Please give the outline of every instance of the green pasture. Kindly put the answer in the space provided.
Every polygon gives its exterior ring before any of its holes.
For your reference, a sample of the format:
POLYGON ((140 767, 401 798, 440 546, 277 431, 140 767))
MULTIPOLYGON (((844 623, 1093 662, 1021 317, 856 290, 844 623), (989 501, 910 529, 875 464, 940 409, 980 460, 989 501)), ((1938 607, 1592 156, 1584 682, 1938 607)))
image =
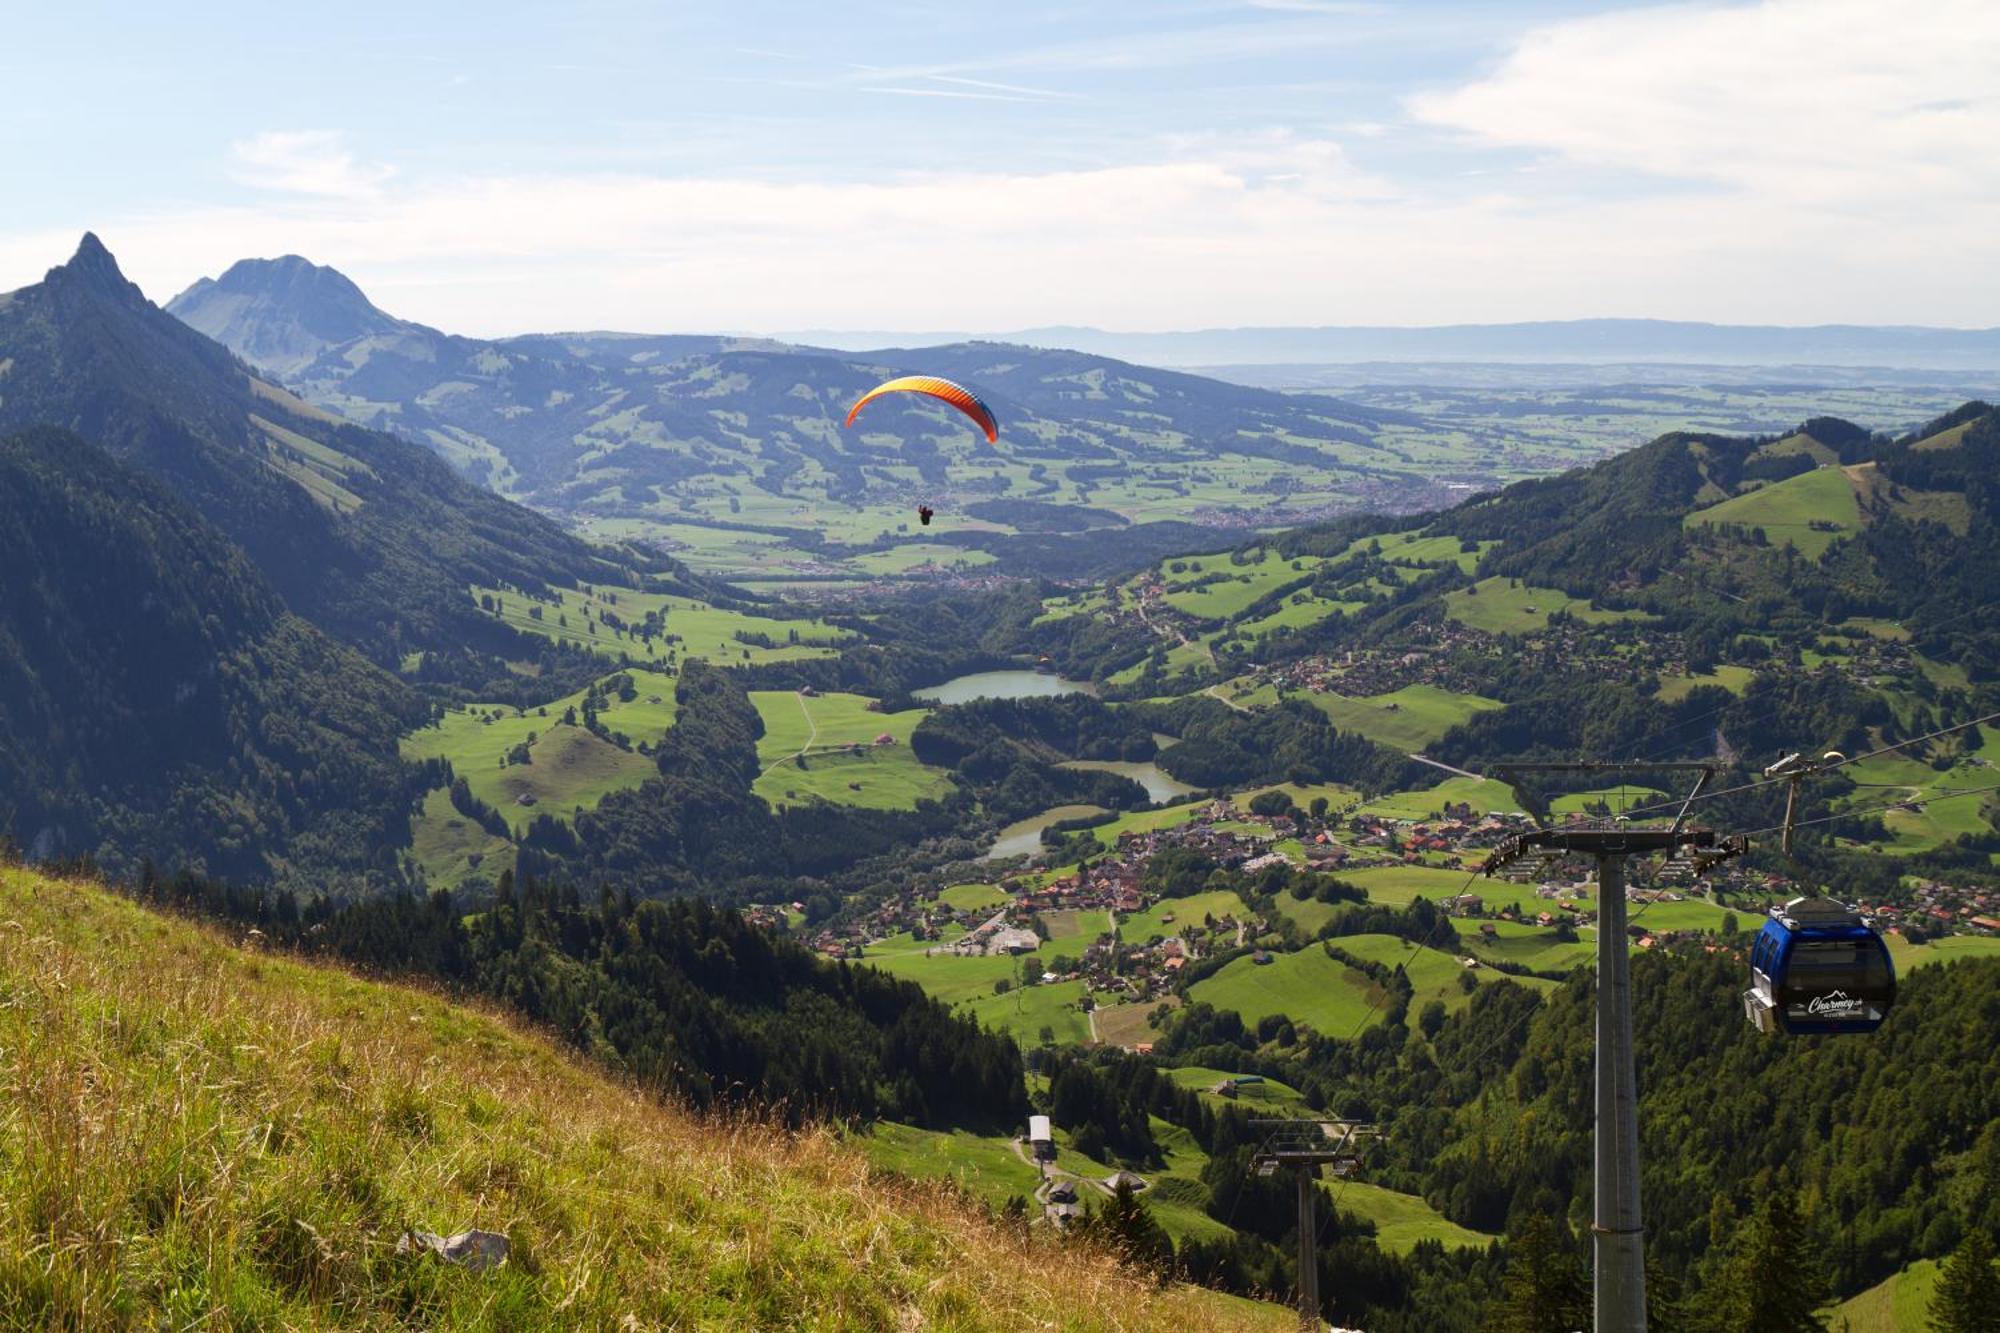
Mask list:
MULTIPOLYGON (((638 785, 658 772, 651 758, 620 748, 562 720, 568 708, 582 709, 583 691, 523 712, 505 704, 475 704, 447 711, 440 722, 418 729, 402 739, 401 752, 407 760, 447 759, 476 797, 500 811, 518 836, 539 813, 566 819, 593 806, 611 791, 638 785), (502 764, 506 756, 526 743, 531 763, 502 764), (533 797, 532 805, 520 804, 523 793, 533 797)), ((598 717, 608 732, 625 734, 634 742, 657 742, 675 717, 675 677, 661 672, 630 668, 637 696, 627 703, 613 695, 598 717)))
POLYGON ((1462 625, 1493 634, 1529 634, 1546 630, 1552 615, 1561 611, 1580 623, 1599 624, 1644 618, 1641 613, 1593 608, 1588 600, 1574 598, 1558 590, 1528 585, 1496 576, 1444 595, 1446 614, 1462 625))
POLYGON ((1426 684, 1413 684, 1389 693, 1355 699, 1332 693, 1309 693, 1306 698, 1325 713, 1338 729, 1356 732, 1373 741, 1404 751, 1420 750, 1476 714, 1504 707, 1498 701, 1474 694, 1459 693, 1426 684))
POLYGON ((1213 915, 1219 925, 1226 916, 1247 922, 1250 912, 1235 890, 1208 890, 1184 897, 1161 900, 1145 910, 1123 917, 1118 924, 1119 939, 1126 944, 1143 944, 1155 937, 1172 938, 1189 927, 1204 928, 1205 919, 1213 915), (1170 916, 1175 919, 1171 922, 1164 920, 1170 916))
POLYGON ((423 869, 429 889, 457 889, 475 876, 496 877, 501 870, 512 868, 512 842, 492 835, 475 822, 460 814, 452 805, 447 789, 439 788, 427 794, 420 816, 412 824, 412 854, 423 869))
POLYGON ((1051 1028, 1056 1045, 1080 1045, 1090 1042, 1089 1019, 1080 1006, 1087 992, 1081 980, 1015 987, 1004 995, 990 994, 964 1002, 962 1012, 977 1019, 988 1028, 1008 1033, 1026 1049, 1040 1044, 1042 1028, 1051 1028))
POLYGON ((749 694, 765 726, 758 744, 758 758, 764 766, 752 789, 774 807, 813 800, 880 809, 913 809, 920 799, 937 799, 949 793, 953 784, 946 771, 921 764, 910 749, 910 736, 929 711, 918 707, 895 713, 870 711, 871 698, 844 693, 809 696, 793 691, 753 691, 749 694), (886 734, 893 742, 879 747, 874 741, 886 734))
POLYGON ((1583 816, 1591 814, 1591 807, 1602 803, 1614 816, 1636 806, 1654 804, 1667 800, 1666 794, 1654 788, 1638 786, 1624 786, 1564 794, 1551 799, 1550 808, 1555 816, 1576 815, 1583 816))
MULTIPOLYGON (((1303 1095, 1289 1085, 1274 1079, 1265 1080, 1240 1086, 1234 1099, 1210 1093, 1211 1105, 1236 1105, 1250 1107, 1265 1107, 1289 1112, 1303 1110, 1305 1103, 1303 1095)), ((1199 1066, 1179 1066, 1161 1069, 1161 1073, 1176 1086, 1193 1089, 1205 1093, 1229 1078, 1241 1077, 1229 1071, 1199 1066)))
POLYGON ((1922 1333, 1930 1328, 1929 1313, 1941 1269, 1937 1261, 1925 1258, 1899 1271, 1875 1286, 1824 1312, 1828 1327, 1846 1333, 1922 1333))
POLYGON ((556 590, 552 600, 538 600, 520 592, 475 586, 470 590, 473 601, 484 608, 481 598, 492 598, 496 609, 488 613, 514 629, 572 645, 618 662, 628 657, 643 665, 692 658, 727 664, 777 662, 834 655, 854 635, 815 619, 768 618, 720 608, 686 597, 613 588, 556 590), (664 616, 662 635, 648 642, 631 630, 655 610, 664 616), (775 647, 746 644, 735 637, 737 633, 768 638, 775 647), (609 611, 629 628, 620 630, 601 619, 609 611))
POLYGON ((1422 1242, 1433 1239, 1447 1249, 1467 1248, 1484 1250, 1497 1238, 1457 1225, 1439 1213, 1420 1197, 1404 1194, 1359 1180, 1348 1180, 1332 1184, 1336 1208, 1362 1216, 1376 1224, 1378 1246, 1387 1253, 1406 1254, 1422 1242))
POLYGON ((1309 938, 1315 936, 1324 925, 1343 909, 1352 905, 1346 902, 1324 903, 1312 898, 1301 900, 1293 898, 1289 892, 1281 892, 1275 896, 1278 913, 1296 924, 1309 938))
POLYGON ((1848 798, 1847 806, 1878 814, 1890 836, 1877 849, 1901 855, 1931 851, 1966 834, 1983 835, 1993 830, 1986 812, 2000 807, 1995 793, 1979 794, 1976 789, 2000 785, 2000 728, 1984 727, 1977 729, 1978 743, 1960 752, 1953 767, 1942 772, 1903 751, 1852 764, 1842 771, 1861 787, 1848 798), (1879 809, 1888 802, 1918 802, 1918 809, 1879 809))
POLYGON ((1455 922, 1463 945, 1471 955, 1482 960, 1513 963, 1540 971, 1567 971, 1579 965, 1594 965, 1595 945, 1589 935, 1570 943, 1558 939, 1552 929, 1530 923, 1502 921, 1482 922, 1466 920, 1455 922), (1493 926, 1494 936, 1483 935, 1482 926, 1493 926))
POLYGON ((1161 564, 1161 576, 1166 586, 1165 601, 1174 608, 1203 619, 1228 619, 1240 615, 1254 603, 1286 583, 1309 577, 1322 563, 1319 557, 1284 558, 1272 546, 1259 549, 1254 559, 1237 564, 1229 553, 1174 558, 1161 564), (1204 586, 1193 586, 1211 578, 1204 586), (1178 573, 1173 566, 1185 566, 1178 573))
POLYGON ((1438 786, 1394 793, 1368 801, 1360 807, 1360 813, 1393 820, 1427 821, 1438 817, 1446 805, 1466 804, 1479 814, 1519 811, 1520 803, 1511 787, 1499 780, 1448 776, 1438 786))
POLYGON ((1336 614, 1353 615, 1365 609, 1369 603, 1324 599, 1303 591, 1289 596, 1281 607, 1257 618, 1235 622, 1231 628, 1238 635, 1253 637, 1281 630, 1306 628, 1321 623, 1336 614))
POLYGON ((977 883, 951 886, 940 892, 938 900, 959 911, 974 913, 995 909, 1011 901, 1012 895, 997 885, 977 883))
MULTIPOLYGON (((1955 935, 1947 936, 1916 945, 1909 943, 1900 932, 1891 931, 1883 935, 1899 974, 1918 967, 1947 963, 1965 958, 1979 958, 2000 956, 2000 937, 1990 936, 1955 935)), ((1754 918, 1745 917, 1746 923, 1754 923, 1754 918)))
POLYGON ((1473 551, 1462 550, 1463 539, 1452 535, 1420 536, 1414 532, 1381 537, 1381 557, 1391 563, 1430 566, 1453 564, 1469 575, 1484 555, 1500 543, 1496 540, 1480 540, 1473 551))
POLYGON ((1749 529, 1762 528, 1773 545, 1791 544, 1809 559, 1817 560, 1838 537, 1859 531, 1862 519, 1854 487, 1845 471, 1836 466, 1823 466, 1811 471, 1749 491, 1688 515, 1683 526, 1691 527, 1731 525, 1749 529))
POLYGON ((1691 675, 1661 675, 1658 698, 1665 702, 1676 702, 1701 686, 1719 686, 1740 697, 1756 674, 1755 668, 1725 664, 1721 664, 1710 672, 1691 675))
POLYGON ((1295 952, 1269 955, 1270 961, 1261 965, 1248 956, 1234 960, 1218 972, 1188 988, 1189 1002, 1206 1002, 1218 1009, 1233 1010, 1250 1026, 1270 1015, 1279 1015, 1327 1035, 1343 1038, 1379 1021, 1389 1000, 1384 990, 1365 975, 1331 958, 1316 944, 1295 952))

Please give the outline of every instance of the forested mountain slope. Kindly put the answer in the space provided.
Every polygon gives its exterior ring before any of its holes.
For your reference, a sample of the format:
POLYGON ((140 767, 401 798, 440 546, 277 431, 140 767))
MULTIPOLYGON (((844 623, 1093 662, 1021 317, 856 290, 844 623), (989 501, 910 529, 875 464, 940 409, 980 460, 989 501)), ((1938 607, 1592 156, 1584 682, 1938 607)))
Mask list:
POLYGON ((634 577, 622 564, 655 562, 653 557, 623 557, 615 564, 546 520, 459 478, 427 451, 399 438, 351 426, 260 380, 229 352, 149 303, 95 236, 86 236, 71 262, 51 270, 42 283, 0 296, 0 431, 49 424, 67 429, 165 483, 240 547, 291 609, 386 664, 414 649, 459 644, 491 633, 464 596, 468 585, 501 581, 527 586, 585 578, 616 582, 634 577))
POLYGON ((395 848, 408 842, 408 806, 418 774, 397 761, 397 736, 424 717, 424 707, 406 687, 288 610, 240 550, 175 494, 67 432, 43 429, 0 439, 0 832, 40 857, 93 855, 115 873, 131 872, 143 856, 255 882, 337 869, 355 883, 395 870, 395 848))
POLYGON ((472 1330, 654 1328, 1268 1328, 1270 1311, 1128 1276, 1102 1253, 1001 1227, 944 1191, 884 1179, 824 1130, 790 1135, 747 1121, 702 1121, 569 1059, 540 1034, 437 996, 234 947, 213 931, 151 913, 89 885, 0 866, 0 967, 13 993, 0 1018, 11 1081, 0 1102, 19 1129, 0 1161, 0 1320, 12 1326, 125 1330, 204 1323, 307 1329, 416 1326, 472 1330), (482 1274, 396 1248, 407 1228, 448 1234, 470 1226, 506 1235, 505 1265, 482 1274))

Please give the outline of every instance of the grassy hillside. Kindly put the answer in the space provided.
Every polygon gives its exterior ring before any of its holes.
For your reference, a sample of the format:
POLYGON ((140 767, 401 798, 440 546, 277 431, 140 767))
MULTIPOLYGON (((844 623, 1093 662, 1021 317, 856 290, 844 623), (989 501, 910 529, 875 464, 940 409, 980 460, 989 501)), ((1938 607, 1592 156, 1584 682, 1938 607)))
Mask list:
POLYGON ((1099 1256, 999 1230, 942 1190, 883 1177, 829 1135, 697 1122, 583 1067, 540 1037, 428 994, 236 948, 211 931, 151 913, 95 887, 0 868, 0 1063, 0 1112, 0 1324, 121 1330, 164 1327, 404 1328, 1259 1328, 1267 1312, 1131 1280, 1099 1256), (506 1266, 483 1276, 393 1252, 405 1227, 451 1232, 471 1225, 506 1233, 514 1249, 506 1266))
MULTIPOLYGON (((457 776, 464 778, 476 797, 499 810, 519 835, 538 813, 568 819, 579 810, 593 808, 609 791, 635 786, 658 772, 652 759, 621 748, 563 720, 569 709, 581 711, 586 691, 579 691, 532 710, 478 703, 446 711, 438 723, 418 729, 402 740, 403 755, 410 759, 442 758, 450 761, 457 776), (529 763, 505 763, 508 754, 526 745, 529 763), (523 794, 533 799, 533 805, 519 804, 523 794)), ((611 694, 599 717, 606 730, 625 733, 634 743, 654 744, 673 722, 676 710, 673 676, 635 668, 629 672, 637 694, 630 702, 611 694)))
POLYGON ((1921 1333, 1929 1329, 1928 1312, 1941 1267, 1935 1260, 1921 1260, 1864 1292, 1834 1307, 1828 1313, 1828 1327, 1848 1333, 1921 1333))
POLYGON ((1817 559, 1837 537, 1860 529, 1861 517, 1853 486, 1847 474, 1839 467, 1823 466, 1812 471, 1750 491, 1687 516, 1685 522, 1689 527, 1728 525, 1764 529, 1773 545, 1791 543, 1805 556, 1817 559))

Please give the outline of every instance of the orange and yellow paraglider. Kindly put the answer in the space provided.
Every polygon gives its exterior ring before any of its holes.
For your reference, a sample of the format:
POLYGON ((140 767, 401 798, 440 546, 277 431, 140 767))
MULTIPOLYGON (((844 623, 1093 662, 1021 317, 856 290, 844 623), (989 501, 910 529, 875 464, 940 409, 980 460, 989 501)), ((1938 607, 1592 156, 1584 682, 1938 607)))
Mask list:
POLYGON ((997 420, 989 407, 972 392, 951 381, 932 376, 912 375, 891 379, 869 391, 853 404, 844 423, 850 428, 863 407, 877 398, 892 393, 906 392, 927 395, 955 407, 982 429, 989 443, 996 443, 998 436, 997 420))
MULTIPOLYGON (((934 398, 956 408, 982 429, 989 443, 997 443, 998 431, 997 420, 989 407, 975 394, 954 382, 933 376, 911 375, 891 379, 870 390, 854 403, 846 418, 845 425, 851 428, 863 407, 878 397, 893 393, 917 393, 934 398)), ((922 526, 930 526, 934 511, 929 505, 921 505, 917 511, 922 526)))

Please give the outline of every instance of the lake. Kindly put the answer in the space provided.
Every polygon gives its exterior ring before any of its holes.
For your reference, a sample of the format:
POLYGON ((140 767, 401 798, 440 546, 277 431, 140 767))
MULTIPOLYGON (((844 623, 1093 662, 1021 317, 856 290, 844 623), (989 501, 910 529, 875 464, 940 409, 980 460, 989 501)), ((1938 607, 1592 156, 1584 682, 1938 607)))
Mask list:
POLYGON ((1017 855, 1031 855, 1042 850, 1040 834, 1043 829, 1059 821, 1101 813, 1101 808, 1089 805, 1067 805, 1054 808, 1043 813, 1017 822, 1002 830, 991 849, 986 852, 984 859, 996 859, 1017 855))
POLYGON ((1095 688, 1088 682, 1071 681, 1051 674, 1029 670, 1014 669, 975 673, 954 678, 936 686, 913 691, 913 697, 937 704, 963 704, 977 699, 1049 697, 1075 693, 1095 694, 1095 688))
POLYGON ((1061 765, 1066 768, 1091 770, 1115 773, 1131 778, 1145 788, 1151 801, 1156 804, 1166 803, 1176 797, 1190 793, 1198 789, 1173 779, 1155 762, 1073 761, 1061 765))

